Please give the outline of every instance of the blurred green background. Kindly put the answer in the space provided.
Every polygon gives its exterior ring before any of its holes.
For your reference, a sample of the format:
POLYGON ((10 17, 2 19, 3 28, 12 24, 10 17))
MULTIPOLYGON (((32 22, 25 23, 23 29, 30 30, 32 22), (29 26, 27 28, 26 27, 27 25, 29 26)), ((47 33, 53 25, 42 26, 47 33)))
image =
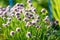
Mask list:
MULTIPOLYGON (((32 3, 36 3, 34 4, 38 6, 36 7, 43 7, 47 9, 48 9, 48 0, 32 0, 32 3)), ((0 5, 4 7, 7 7, 5 6, 9 5, 9 0, 0 0, 0 5)), ((13 0, 13 4, 15 5, 17 3, 22 3, 26 4, 27 2, 27 0, 13 0)))

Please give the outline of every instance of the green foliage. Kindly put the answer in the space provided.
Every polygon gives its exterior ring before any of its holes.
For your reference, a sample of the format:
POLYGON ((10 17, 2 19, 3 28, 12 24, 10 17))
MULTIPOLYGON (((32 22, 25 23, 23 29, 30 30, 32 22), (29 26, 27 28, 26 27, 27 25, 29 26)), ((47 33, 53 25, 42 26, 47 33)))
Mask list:
POLYGON ((59 21, 59 26, 60 24, 60 0, 52 0, 51 2, 52 6, 52 10, 54 18, 59 21))
MULTIPOLYGON (((0 40, 60 40, 60 30, 56 30, 58 31, 55 33, 52 31, 55 30, 51 27, 52 28, 47 28, 48 26, 52 26, 50 25, 45 23, 43 20, 44 19, 47 14, 48 16, 48 12, 43 15, 42 14, 41 12, 40 12, 42 8, 44 8, 48 9, 48 5, 47 4, 48 0, 39 0, 40 1, 36 0, 32 0, 33 5, 36 9, 37 10, 37 14, 39 14, 40 18, 39 20, 41 21, 37 23, 42 27, 38 29, 36 28, 34 27, 36 26, 32 26, 27 28, 24 26, 26 25, 25 22, 17 20, 16 17, 12 17, 12 21, 11 21, 10 25, 5 28, 1 25, 4 23, 6 23, 6 20, 2 20, 4 19, 0 18, 0 26, 2 29, 0 31, 0 40), (30 31, 32 35, 32 37, 31 38, 27 38, 26 36, 26 32, 29 31, 30 31), (21 29, 21 31, 20 32, 16 32, 15 29, 18 27, 22 28, 21 29), (10 31, 13 31, 11 30, 15 31, 15 32, 14 36, 10 36, 10 31), (39 2, 41 1, 41 3, 39 2), (48 34, 49 32, 49 36, 48 34)), ((7 0, 0 0, 0 6, 5 7, 8 5, 9 5, 9 1, 7 0)), ((55 6, 55 1, 53 5, 52 3, 52 6, 54 10, 52 11, 54 11, 53 14, 56 19, 59 19, 59 20, 60 20, 58 17, 57 18, 56 11, 58 12, 60 11, 56 9, 55 6)), ((26 1, 28 0, 13 0, 14 2, 14 4, 19 3, 24 3, 26 5, 27 4, 26 1)), ((24 17, 22 16, 21 16, 22 18, 24 17)), ((59 7, 60 7, 60 6, 59 5, 59 7)), ((58 14, 58 13, 57 12, 57 14, 58 14)))

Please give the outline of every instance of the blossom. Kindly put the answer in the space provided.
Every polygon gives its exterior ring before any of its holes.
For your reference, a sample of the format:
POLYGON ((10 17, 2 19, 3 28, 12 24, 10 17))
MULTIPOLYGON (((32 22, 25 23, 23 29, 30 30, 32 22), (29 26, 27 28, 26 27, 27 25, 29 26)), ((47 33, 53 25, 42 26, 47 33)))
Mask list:
POLYGON ((36 12, 36 8, 32 7, 30 9, 34 14, 36 12))
POLYGON ((59 23, 58 20, 56 20, 53 22, 57 25, 59 23))
POLYGON ((8 25, 3 23, 2 26, 5 27, 8 25))
POLYGON ((23 20, 23 21, 27 22, 29 19, 25 17, 23 20))
POLYGON ((31 37, 31 33, 29 32, 27 32, 26 35, 27 38, 30 38, 31 37))
POLYGON ((46 21, 49 21, 49 17, 47 15, 44 20, 44 21, 48 22, 46 21))
POLYGON ((19 32, 21 29, 20 28, 16 28, 16 32, 19 32))
POLYGON ((13 31, 12 31, 10 32, 10 36, 12 36, 16 33, 13 31))
POLYGON ((31 4, 31 0, 27 0, 28 5, 30 2, 31 4))
POLYGON ((47 12, 46 11, 46 9, 44 8, 40 11, 43 13, 47 12))
POLYGON ((26 25, 26 27, 31 26, 33 24, 31 22, 27 22, 26 25))
POLYGON ((32 21, 32 25, 36 25, 36 23, 37 23, 35 19, 33 20, 32 21))
POLYGON ((11 21, 11 18, 9 17, 6 19, 9 21, 11 21))
POLYGON ((10 23, 10 21, 6 21, 8 22, 5 24, 9 25, 10 23))
POLYGON ((5 10, 6 12, 6 8, 2 8, 3 13, 5 10))
POLYGON ((36 25, 36 28, 40 28, 42 26, 36 25))
POLYGON ((16 19, 21 20, 20 16, 19 18, 16 19))

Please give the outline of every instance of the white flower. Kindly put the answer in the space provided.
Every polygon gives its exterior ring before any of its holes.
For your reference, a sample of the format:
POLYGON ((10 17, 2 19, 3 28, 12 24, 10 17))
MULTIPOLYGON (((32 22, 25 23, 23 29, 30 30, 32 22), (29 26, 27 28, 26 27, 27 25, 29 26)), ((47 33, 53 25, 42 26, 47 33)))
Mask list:
POLYGON ((46 18, 49 18, 49 16, 46 16, 46 18))
POLYGON ((43 21, 48 24, 50 24, 50 21, 48 16, 46 16, 43 21))
POLYGON ((30 38, 31 37, 31 33, 29 32, 27 32, 26 35, 27 38, 30 38))
POLYGON ((10 21, 6 21, 8 22, 5 24, 9 25, 10 23, 10 21))
POLYGON ((9 21, 11 21, 11 18, 9 17, 6 19, 9 21))
POLYGON ((20 28, 16 28, 16 32, 19 32, 21 29, 20 28))
POLYGON ((19 12, 15 12, 16 17, 17 16, 21 14, 19 12))
POLYGON ((49 17, 47 15, 44 20, 45 22, 49 21, 49 17))
MULTIPOLYGON (((33 6, 32 3, 27 4, 30 6, 28 7, 32 7, 33 6)), ((33 10, 32 8, 31 10, 33 10)))
MULTIPOLYGON (((34 13, 36 12, 36 8, 32 7, 31 8, 30 10, 34 13)), ((31 6, 32 6, 32 5, 31 4, 31 6)))
POLYGON ((10 32, 10 36, 12 36, 16 33, 13 31, 12 31, 10 32))
POLYGON ((35 25, 37 23, 35 19, 33 20, 32 21, 32 25, 35 25))
POLYGON ((6 11, 4 12, 8 12, 10 8, 9 4, 6 8, 6 11))
POLYGON ((3 22, 2 26, 6 27, 7 25, 8 24, 4 24, 3 22))
POLYGON ((40 11, 43 13, 47 12, 46 11, 46 9, 44 8, 40 11))
POLYGON ((31 0, 27 0, 28 5, 30 2, 31 4, 31 0))
POLYGON ((21 2, 20 7, 24 7, 24 4, 22 3, 21 2))
POLYGON ((26 27, 31 26, 32 23, 31 22, 27 22, 26 25, 26 27))
POLYGON ((29 14, 29 12, 24 12, 23 14, 24 16, 28 16, 29 14))
POLYGON ((40 28, 42 26, 36 25, 36 28, 40 28))
POLYGON ((35 19, 36 23, 39 22, 39 19, 35 19))
POLYGON ((29 19, 25 17, 23 20, 23 21, 27 22, 29 19))
POLYGON ((18 17, 20 18, 16 18, 19 20, 21 20, 21 17, 18 17))
POLYGON ((19 4, 20 3, 16 3, 15 6, 18 6, 19 4))
POLYGON ((4 21, 5 19, 6 21, 6 17, 2 17, 4 21))
POLYGON ((34 16, 37 20, 38 19, 41 17, 37 14, 34 14, 34 16))
POLYGON ((10 15, 11 17, 15 15, 16 14, 11 13, 10 15))
POLYGON ((3 13, 6 9, 7 8, 2 8, 3 13))
POLYGON ((56 20, 53 22, 57 25, 59 22, 60 21, 56 20))

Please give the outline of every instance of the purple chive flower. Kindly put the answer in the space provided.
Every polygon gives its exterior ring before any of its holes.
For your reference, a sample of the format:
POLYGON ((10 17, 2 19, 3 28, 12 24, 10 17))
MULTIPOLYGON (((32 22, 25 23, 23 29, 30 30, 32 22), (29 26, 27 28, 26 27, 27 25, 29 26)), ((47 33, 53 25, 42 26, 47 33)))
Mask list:
POLYGON ((16 32, 19 32, 21 29, 20 28, 16 28, 16 32))
POLYGON ((26 11, 26 15, 29 15, 28 11, 27 13, 26 11))
POLYGON ((10 14, 10 16, 14 16, 16 14, 10 14))
POLYGON ((38 14, 34 14, 34 16, 36 19, 40 19, 40 16, 38 14))
POLYGON ((29 11, 30 12, 32 12, 31 8, 29 11))
POLYGON ((27 3, 31 3, 31 0, 27 0, 27 3))
POLYGON ((31 22, 27 22, 26 25, 26 27, 31 26, 32 23, 31 22))
POLYGON ((21 14, 20 13, 16 13, 17 16, 21 14))
POLYGON ((34 17, 31 18, 34 19, 34 17))
POLYGON ((17 16, 16 14, 16 18, 20 18, 20 15, 17 16))
POLYGON ((49 17, 47 15, 44 20, 44 21, 48 22, 46 21, 49 21, 49 17))
POLYGON ((34 20, 37 22, 39 22, 39 20, 37 19, 34 20))
POLYGON ((20 4, 16 5, 19 6, 20 6, 20 4))
POLYGON ((20 10, 16 9, 14 10, 17 12, 20 10))
POLYGON ((31 37, 31 33, 29 32, 27 32, 26 35, 27 38, 30 38, 31 37))
POLYGON ((32 21, 32 25, 35 25, 36 23, 36 21, 32 21))
POLYGON ((28 16, 29 19, 32 17, 28 16))
POLYGON ((34 12, 35 14, 36 10, 34 7, 32 11, 33 12, 34 12))
POLYGON ((6 21, 6 17, 2 17, 4 21, 5 19, 6 21))
POLYGON ((21 7, 24 7, 24 4, 20 4, 21 7))
POLYGON ((56 20, 53 22, 57 25, 59 23, 58 20, 56 20))
POLYGON ((34 13, 36 13, 36 8, 32 7, 31 6, 31 11, 34 13))
POLYGON ((21 20, 20 16, 19 18, 16 19, 21 20))
POLYGON ((30 4, 31 7, 34 5, 30 4))
POLYGON ((46 9, 44 8, 40 11, 43 13, 47 12, 46 11, 46 9))
POLYGON ((6 9, 7 8, 3 8, 2 11, 4 12, 6 9))
POLYGON ((7 21, 7 25, 11 24, 10 23, 10 21, 7 21))
POLYGON ((36 25, 36 28, 40 28, 42 26, 36 25))
POLYGON ((10 32, 10 36, 12 36, 16 33, 13 31, 12 31, 10 32))
POLYGON ((16 6, 20 6, 19 2, 18 4, 17 2, 16 6))
POLYGON ((40 16, 37 16, 37 19, 40 19, 40 16))
POLYGON ((33 17, 33 14, 30 14, 30 17, 33 17))
POLYGON ((10 21, 11 21, 11 18, 8 17, 7 20, 10 21))
POLYGON ((27 22, 29 19, 25 17, 23 20, 23 21, 27 22))

